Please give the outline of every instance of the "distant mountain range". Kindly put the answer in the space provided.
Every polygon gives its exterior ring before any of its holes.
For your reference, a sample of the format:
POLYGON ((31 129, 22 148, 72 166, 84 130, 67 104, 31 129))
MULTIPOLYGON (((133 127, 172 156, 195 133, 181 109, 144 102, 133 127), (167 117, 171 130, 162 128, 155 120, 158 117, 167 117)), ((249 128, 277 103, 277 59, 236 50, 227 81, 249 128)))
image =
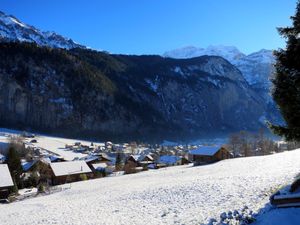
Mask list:
POLYGON ((165 57, 157 56, 141 56, 115 55, 91 50, 57 34, 44 32, 23 23, 14 17, 0 13, 0 125, 18 128, 31 128, 39 131, 61 133, 66 135, 81 136, 86 135, 96 137, 123 140, 178 140, 195 139, 208 136, 226 135, 231 132, 242 130, 254 131, 264 126, 265 119, 276 121, 282 119, 270 96, 265 96, 268 85, 266 79, 261 77, 270 72, 264 70, 263 60, 267 60, 268 51, 246 56, 233 47, 212 47, 205 50, 194 48, 187 48, 181 51, 177 50, 165 54, 165 57), (204 56, 191 58, 195 52, 204 56), (241 73, 242 69, 249 72, 248 76, 241 73))

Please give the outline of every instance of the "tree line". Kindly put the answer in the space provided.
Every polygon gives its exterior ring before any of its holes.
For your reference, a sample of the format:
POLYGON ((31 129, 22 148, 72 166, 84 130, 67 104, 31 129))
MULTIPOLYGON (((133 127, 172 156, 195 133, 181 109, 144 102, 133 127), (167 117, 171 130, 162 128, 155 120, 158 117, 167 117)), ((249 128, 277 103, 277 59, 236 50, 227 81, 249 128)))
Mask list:
POLYGON ((230 135, 228 141, 227 146, 229 150, 233 153, 234 157, 246 157, 251 156, 266 155, 275 153, 280 152, 284 150, 290 150, 295 148, 300 147, 299 143, 291 141, 292 142, 287 142, 281 145, 276 141, 272 140, 272 139, 267 137, 263 129, 260 129, 257 133, 252 133, 245 131, 241 131, 230 135))

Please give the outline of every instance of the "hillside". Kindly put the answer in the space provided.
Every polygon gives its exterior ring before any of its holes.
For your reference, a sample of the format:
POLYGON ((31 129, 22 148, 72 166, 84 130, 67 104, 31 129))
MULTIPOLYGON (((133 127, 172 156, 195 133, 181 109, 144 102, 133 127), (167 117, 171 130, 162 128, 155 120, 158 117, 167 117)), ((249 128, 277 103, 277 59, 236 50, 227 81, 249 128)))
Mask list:
MULTIPOLYGON (((246 206, 255 211, 263 207, 268 201, 270 192, 282 185, 291 182, 293 178, 299 171, 300 161, 299 163, 300 149, 268 156, 231 159, 202 167, 181 166, 145 172, 133 175, 128 175, 73 183, 70 189, 50 195, 31 199, 6 205, 0 205, 1 219, 1 224, 21 224, 25 225, 40 224, 103 224, 107 225, 112 224, 188 224, 206 224, 212 218, 218 219, 220 214, 229 210, 239 210, 246 206)), ((69 183, 66 187, 70 187, 69 183)))
POLYGON ((0 43, 0 55, 2 59, 0 63, 0 100, 0 122, 2 126, 8 126, 21 129, 29 128, 41 131, 80 137, 91 135, 95 137, 128 140, 132 139, 151 140, 175 139, 179 140, 198 138, 202 135, 222 135, 241 130, 256 130, 265 125, 263 119, 267 118, 271 120, 276 119, 276 114, 256 91, 250 87, 239 71, 227 61, 220 57, 206 56, 190 59, 173 59, 156 56, 141 56, 111 55, 106 53, 83 49, 73 49, 69 51, 61 49, 41 48, 34 44, 22 43, 0 43))
MULTIPOLYGON (((280 115, 274 104, 270 100, 266 86, 249 82, 248 76, 243 75, 236 66, 226 60, 244 60, 243 66, 252 64, 252 60, 261 62, 261 54, 251 56, 249 60, 234 47, 200 50, 208 55, 216 55, 221 51, 220 56, 203 56, 194 58, 182 59, 167 58, 156 55, 115 55, 91 50, 53 32, 44 32, 22 22, 16 18, 0 12, 0 54, 1 58, 0 67, 0 126, 18 129, 27 129, 41 132, 80 138, 89 137, 122 141, 140 140, 150 142, 156 142, 164 140, 183 141, 209 137, 226 136, 230 133, 242 130, 255 131, 261 128, 266 128, 265 120, 276 122, 280 119, 280 115)), ((261 73, 246 66, 245 70, 251 75, 257 72, 256 81, 261 73)), ((256 64, 255 68, 269 73, 267 69, 256 64)))

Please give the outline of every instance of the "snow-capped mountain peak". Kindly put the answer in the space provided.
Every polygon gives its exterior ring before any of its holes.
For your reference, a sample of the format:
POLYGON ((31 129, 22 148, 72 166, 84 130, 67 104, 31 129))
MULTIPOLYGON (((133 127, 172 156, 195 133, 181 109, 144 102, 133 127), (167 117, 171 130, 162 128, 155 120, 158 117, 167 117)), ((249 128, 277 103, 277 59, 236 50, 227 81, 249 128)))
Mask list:
POLYGON ((13 16, 4 13, 0 11, 0 42, 8 42, 6 41, 15 42, 33 42, 40 46, 46 46, 54 48, 62 48, 69 49, 78 47, 80 48, 84 48, 86 47, 76 43, 72 40, 64 37, 53 32, 44 32, 32 26, 26 24, 22 22, 13 16))
POLYGON ((28 26, 20 21, 16 18, 13 16, 11 16, 7 15, 0 11, 0 17, 1 21, 7 25, 16 25, 26 28, 28 28, 28 26))
POLYGON ((213 55, 220 56, 231 62, 245 56, 242 52, 239 51, 236 47, 232 46, 216 45, 217 46, 211 45, 206 48, 198 48, 193 46, 189 46, 169 51, 164 53, 165 58, 166 57, 177 58, 191 58, 206 55, 212 56, 213 55))
POLYGON ((271 50, 261 49, 260 51, 252 53, 248 55, 243 53, 233 46, 227 46, 219 45, 215 46, 211 45, 206 48, 199 48, 192 46, 177 49, 166 52, 163 56, 167 57, 176 58, 191 58, 206 55, 211 55, 220 56, 226 59, 240 70, 249 84, 258 87, 265 89, 268 89, 270 85, 269 77, 273 72, 273 66, 275 59, 273 55, 271 50))

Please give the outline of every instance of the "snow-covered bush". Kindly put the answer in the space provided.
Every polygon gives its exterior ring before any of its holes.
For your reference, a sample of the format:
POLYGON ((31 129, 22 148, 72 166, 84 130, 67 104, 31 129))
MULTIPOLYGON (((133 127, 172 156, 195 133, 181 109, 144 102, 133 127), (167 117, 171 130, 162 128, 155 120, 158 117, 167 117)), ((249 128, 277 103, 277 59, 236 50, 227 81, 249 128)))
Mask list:
POLYGON ((250 224, 255 221, 255 218, 256 214, 254 214, 252 210, 251 210, 246 206, 241 210, 240 211, 236 210, 232 211, 224 212, 220 214, 220 218, 219 220, 215 219, 210 219, 208 225, 246 225, 250 224))

